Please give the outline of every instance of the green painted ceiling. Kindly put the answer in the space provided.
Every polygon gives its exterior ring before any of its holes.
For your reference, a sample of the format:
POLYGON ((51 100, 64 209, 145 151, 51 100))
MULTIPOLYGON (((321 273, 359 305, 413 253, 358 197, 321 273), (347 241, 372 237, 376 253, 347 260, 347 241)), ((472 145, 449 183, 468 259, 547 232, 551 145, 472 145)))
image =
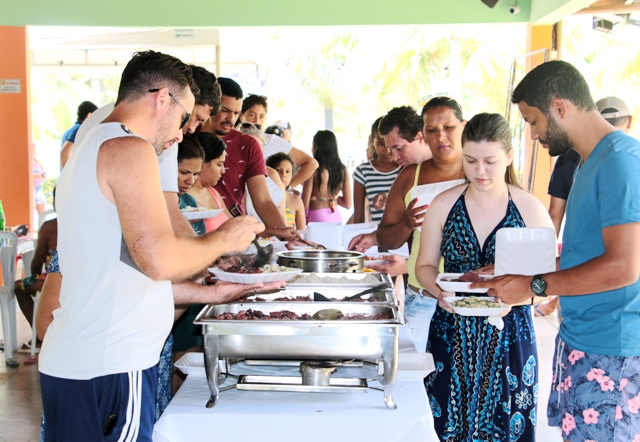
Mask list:
POLYGON ((106 1, 86 0, 0 0, 0 25, 18 26, 31 25, 86 26, 141 26, 168 27, 187 26, 191 27, 248 26, 288 26, 412 24, 489 23, 526 22, 551 23, 588 5, 595 0, 500 0, 495 8, 490 9, 478 0, 324 0, 320 1, 298 0, 250 0, 227 2, 216 0, 111 0, 106 1), (516 15, 510 15, 507 9, 517 3, 522 11, 516 15))

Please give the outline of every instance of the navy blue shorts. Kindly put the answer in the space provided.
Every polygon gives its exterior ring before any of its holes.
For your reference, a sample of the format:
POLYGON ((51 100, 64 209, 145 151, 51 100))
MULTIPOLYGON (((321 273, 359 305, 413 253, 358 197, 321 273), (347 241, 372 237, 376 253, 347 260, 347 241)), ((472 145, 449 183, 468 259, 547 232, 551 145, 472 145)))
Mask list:
POLYGON ((151 442, 154 419, 157 382, 157 368, 154 366, 145 370, 104 376, 87 380, 76 380, 53 377, 40 373, 43 407, 45 418, 44 437, 45 442, 88 441, 124 441, 151 442))

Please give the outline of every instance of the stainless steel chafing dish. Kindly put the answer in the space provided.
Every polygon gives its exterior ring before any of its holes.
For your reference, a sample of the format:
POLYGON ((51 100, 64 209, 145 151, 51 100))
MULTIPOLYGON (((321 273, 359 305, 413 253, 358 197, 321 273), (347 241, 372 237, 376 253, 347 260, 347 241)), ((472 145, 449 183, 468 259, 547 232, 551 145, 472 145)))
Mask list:
POLYGON ((347 251, 321 250, 300 250, 294 251, 277 252, 278 264, 289 267, 300 268, 307 272, 359 272, 363 269, 364 256, 361 252, 347 251))
POLYGON ((234 358, 304 361, 343 360, 358 359, 377 362, 382 361, 383 372, 380 380, 384 387, 384 403, 390 409, 396 408, 392 395, 397 373, 399 328, 404 322, 395 304, 340 303, 336 302, 309 303, 303 302, 268 302, 264 303, 211 305, 204 308, 193 323, 203 325, 204 333, 205 367, 211 395, 211 404, 215 405, 219 399, 220 390, 218 385, 220 374, 219 360, 234 358), (381 313, 388 315, 390 319, 380 320, 290 320, 286 321, 246 320, 225 320, 213 319, 214 315, 228 312, 236 313, 249 307, 267 313, 285 310, 301 315, 305 313, 312 315, 319 310, 332 308, 341 310, 345 315, 356 313, 371 315, 381 313))

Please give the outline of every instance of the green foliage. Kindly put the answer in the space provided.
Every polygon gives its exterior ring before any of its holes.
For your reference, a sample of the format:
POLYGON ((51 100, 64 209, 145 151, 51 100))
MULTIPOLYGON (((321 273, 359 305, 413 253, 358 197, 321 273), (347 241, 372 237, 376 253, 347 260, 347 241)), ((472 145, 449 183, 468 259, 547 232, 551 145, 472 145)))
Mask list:
POLYGON ((76 120, 77 107, 82 101, 89 100, 100 106, 115 101, 120 77, 120 73, 110 72, 76 73, 70 70, 61 68, 59 72, 48 70, 33 69, 31 74, 33 135, 35 141, 59 139, 62 135, 76 120))
POLYGON ((43 186, 43 191, 46 197, 46 200, 47 204, 53 204, 53 190, 57 184, 58 178, 50 178, 43 182, 42 188, 43 186))

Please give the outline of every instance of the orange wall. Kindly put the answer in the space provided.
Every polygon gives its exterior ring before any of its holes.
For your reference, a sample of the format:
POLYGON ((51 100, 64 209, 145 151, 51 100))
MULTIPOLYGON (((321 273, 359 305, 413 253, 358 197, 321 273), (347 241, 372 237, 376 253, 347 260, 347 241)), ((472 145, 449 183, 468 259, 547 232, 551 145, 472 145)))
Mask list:
MULTIPOLYGON (((537 160, 535 165, 533 187, 531 191, 547 208, 549 204, 550 198, 547 192, 550 178, 554 163, 554 160, 549 156, 548 151, 538 144, 537 147, 537 160)), ((553 25, 532 26, 528 25, 527 48, 527 52, 532 52, 541 49, 552 49, 553 25)), ((529 125, 526 125, 527 143, 525 164, 529 166, 533 153, 533 143, 530 137, 529 125)), ((527 72, 545 61, 542 53, 538 55, 528 58, 527 72)), ((525 174, 529 174, 528 167, 525 174)), ((528 178, 526 178, 525 183, 527 182, 528 178)))
POLYGON ((21 88, 20 93, 0 93, 0 198, 3 204, 7 225, 32 224, 31 219, 34 206, 34 199, 32 174, 33 152, 31 138, 31 125, 29 79, 29 51, 26 27, 18 27, 0 26, 0 79, 19 79, 21 88))

